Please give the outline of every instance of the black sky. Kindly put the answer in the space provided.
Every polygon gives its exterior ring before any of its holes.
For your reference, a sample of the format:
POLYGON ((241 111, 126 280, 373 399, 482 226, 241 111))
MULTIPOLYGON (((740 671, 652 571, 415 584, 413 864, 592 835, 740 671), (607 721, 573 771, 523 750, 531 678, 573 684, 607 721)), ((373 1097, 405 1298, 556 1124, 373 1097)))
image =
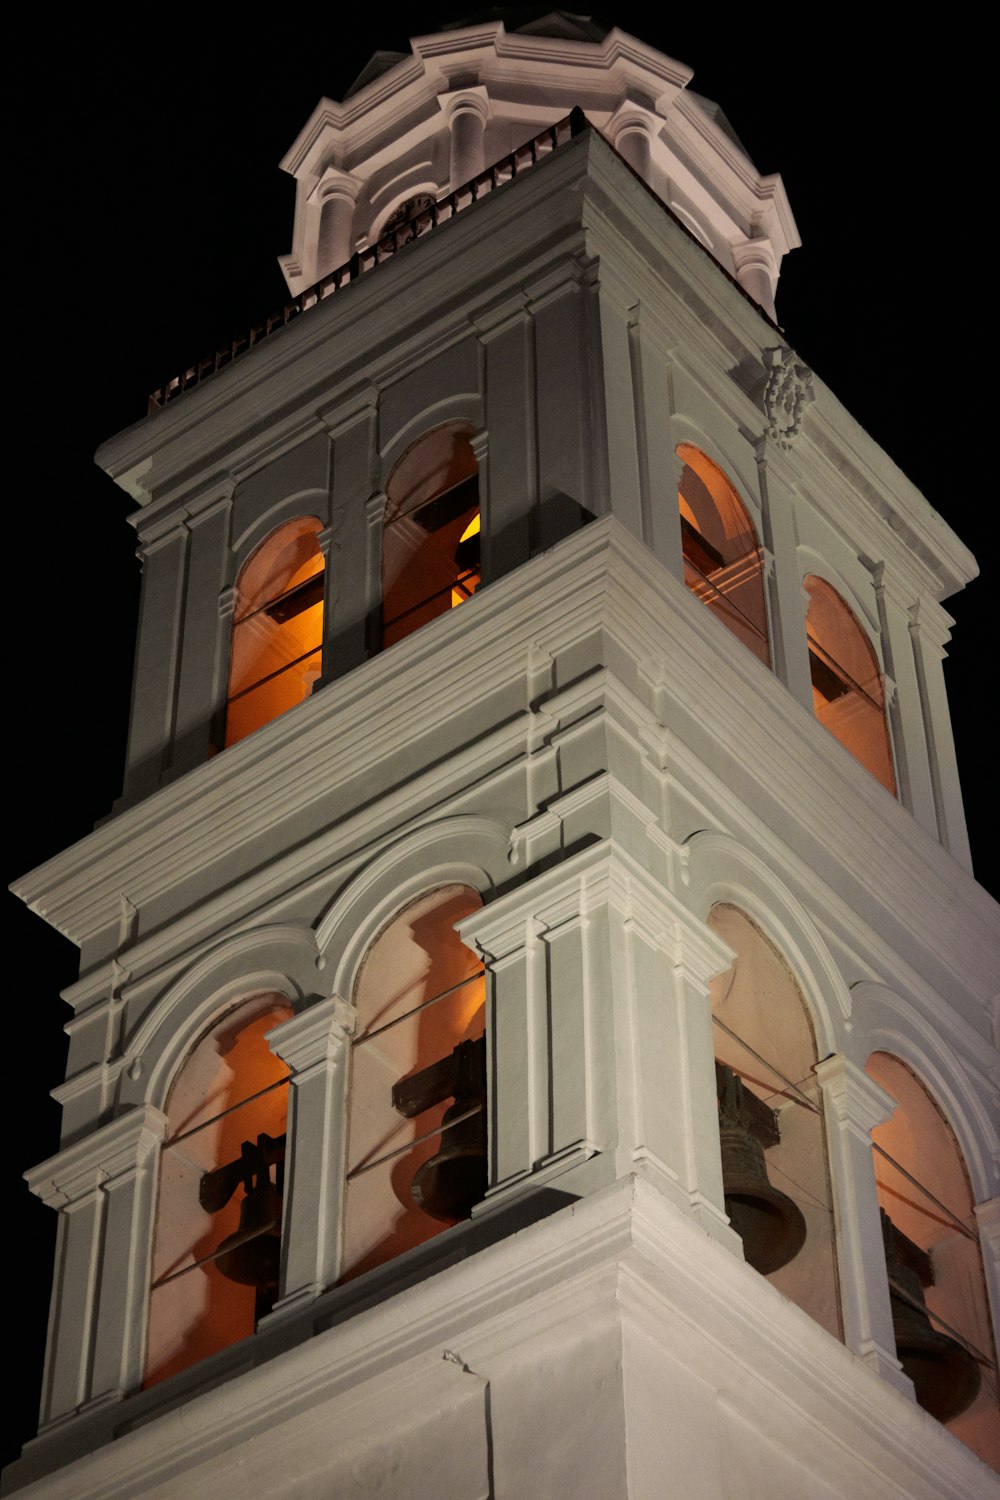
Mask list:
MULTIPOLYGON (((276 166, 320 96, 339 97, 377 47, 405 49, 407 36, 437 29, 453 12, 372 8, 369 28, 326 10, 284 34, 228 17, 197 25, 193 10, 75 15, 59 22, 22 17, 9 41, 8 83, 15 99, 8 140, 8 387, 12 395, 7 504, 14 619, 31 624, 9 660, 15 768, 11 878, 88 833, 120 791, 139 577, 127 499, 91 461, 99 442, 144 415, 147 391, 286 300, 275 256, 290 247, 294 184, 276 166)), ((981 210, 987 89, 985 44, 975 34, 872 36, 865 12, 828 11, 839 23, 822 31, 802 10, 748 7, 739 22, 722 24, 716 9, 649 22, 646 7, 623 5, 612 15, 618 25, 695 67, 694 89, 720 102, 758 168, 782 173, 804 245, 785 261, 777 312, 790 341, 975 552, 986 577, 945 605, 957 620, 947 671, 978 876, 994 892, 1000 885, 991 832, 996 730, 991 727, 996 635, 993 604, 1000 578, 993 556, 997 527, 986 450, 994 385, 984 346, 995 239, 981 210)), ((62 1069, 60 989, 75 977, 75 950, 13 902, 8 939, 16 980, 9 993, 17 1126, 3 1156, 11 1215, 23 1223, 8 1275, 26 1317, 19 1393, 2 1452, 8 1458, 33 1428, 51 1261, 51 1213, 27 1198, 18 1174, 57 1148, 58 1111, 45 1096, 62 1069)))

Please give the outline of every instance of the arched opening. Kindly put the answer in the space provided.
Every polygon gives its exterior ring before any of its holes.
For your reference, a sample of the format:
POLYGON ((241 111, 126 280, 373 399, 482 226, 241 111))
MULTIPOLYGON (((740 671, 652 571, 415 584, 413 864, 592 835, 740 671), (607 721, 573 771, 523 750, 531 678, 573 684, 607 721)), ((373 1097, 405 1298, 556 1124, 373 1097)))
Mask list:
POLYGON ((765 1275, 779 1290, 837 1338, 842 1338, 836 1259, 836 1243, 821 1097, 813 1071, 817 1058, 812 1025, 799 985, 783 957, 745 912, 724 902, 711 908, 707 924, 738 954, 731 968, 712 982, 711 993, 726 1207, 734 1228, 743 1236, 745 1258, 765 1275), (757 1146, 744 1140, 748 1131, 757 1146))
POLYGON ((481 896, 470 887, 452 884, 433 891, 409 904, 384 928, 367 952, 354 989, 358 1020, 352 1051, 342 1278, 348 1280, 423 1243, 467 1215, 486 1187, 485 983, 482 965, 456 934, 454 924, 481 906, 481 896))
POLYGON ((466 423, 448 423, 434 429, 415 442, 396 464, 388 481, 383 543, 382 646, 390 646, 472 596, 481 582, 478 465, 471 441, 473 429, 466 423))
POLYGON ((287 1108, 288 1068, 268 1048, 264 1034, 292 1015, 290 1003, 280 994, 266 993, 250 997, 218 1020, 190 1052, 172 1084, 166 1107, 168 1127, 161 1153, 144 1385, 149 1387, 248 1336, 276 1298, 287 1108))
POLYGON ((685 578, 688 588, 769 668, 770 662, 761 547, 751 519, 736 490, 724 472, 698 448, 684 442, 675 450, 684 463, 679 486, 679 505, 685 578))
POLYGON ((324 559, 317 540, 322 525, 316 517, 299 517, 277 528, 257 547, 241 571, 237 584, 231 651, 225 739, 226 746, 232 745, 306 698, 322 671, 324 559))
POLYGON ((881 674, 876 654, 864 629, 840 595, 824 580, 812 574, 803 581, 809 599, 806 622, 815 716, 893 795, 896 790, 881 674))
POLYGON ((954 1133, 925 1087, 902 1061, 889 1053, 873 1053, 865 1071, 898 1102, 892 1117, 873 1131, 875 1171, 885 1237, 887 1265, 898 1357, 914 1382, 918 1401, 947 1424, 950 1431, 994 1468, 1000 1469, 1000 1413, 997 1362, 971 1187, 954 1133))

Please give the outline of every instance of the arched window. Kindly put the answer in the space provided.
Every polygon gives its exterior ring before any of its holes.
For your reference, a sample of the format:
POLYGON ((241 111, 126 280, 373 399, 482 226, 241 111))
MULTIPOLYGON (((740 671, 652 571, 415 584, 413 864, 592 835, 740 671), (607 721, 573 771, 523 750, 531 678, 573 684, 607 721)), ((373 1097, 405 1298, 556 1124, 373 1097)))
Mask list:
POLYGON ((726 1206, 733 1227, 743 1237, 745 1258, 783 1293, 837 1338, 842 1338, 836 1262, 836 1243, 821 1097, 813 1071, 817 1058, 813 1031, 802 993, 785 960, 750 918, 738 907, 719 903, 709 914, 708 925, 738 954, 733 966, 712 984, 712 1007, 726 1206))
POLYGON ((369 948, 354 989, 358 1018, 352 1052, 342 1278, 352 1278, 428 1240, 467 1215, 486 1188, 485 983, 481 964, 455 933, 454 924, 481 906, 479 894, 467 886, 448 884, 407 905, 388 925, 369 948))
POLYGON ((868 636, 840 595, 824 580, 811 574, 803 581, 809 600, 806 620, 815 716, 891 793, 896 792, 882 681, 878 661, 868 636))
POLYGON ((770 663, 761 548, 750 516, 726 474, 693 444, 679 444, 676 451, 684 464, 679 487, 679 505, 686 586, 768 667, 770 663))
POLYGON ((174 1080, 167 1103, 168 1128, 161 1155, 149 1314, 145 1386, 151 1386, 251 1334, 276 1297, 287 1104, 287 1068, 268 1048, 264 1035, 293 1013, 284 996, 267 992, 249 998, 218 1020, 193 1048, 174 1080))
POLYGON ((322 670, 324 559, 317 540, 322 525, 316 517, 300 517, 274 530, 253 553, 239 574, 232 636, 225 744, 232 745, 306 698, 322 670))
POLYGON ((432 430, 411 446, 395 466, 388 482, 383 544, 382 642, 388 647, 473 595, 480 582, 480 549, 478 465, 470 439, 473 429, 465 423, 448 423, 432 430))
POLYGON ((873 1131, 876 1179, 880 1203, 897 1352, 905 1373, 913 1379, 918 1402, 947 1425, 950 1431, 994 1468, 1000 1469, 1000 1397, 997 1362, 971 1189, 955 1136, 926 1089, 904 1063, 889 1053, 872 1054, 865 1071, 898 1102, 892 1117, 873 1131))

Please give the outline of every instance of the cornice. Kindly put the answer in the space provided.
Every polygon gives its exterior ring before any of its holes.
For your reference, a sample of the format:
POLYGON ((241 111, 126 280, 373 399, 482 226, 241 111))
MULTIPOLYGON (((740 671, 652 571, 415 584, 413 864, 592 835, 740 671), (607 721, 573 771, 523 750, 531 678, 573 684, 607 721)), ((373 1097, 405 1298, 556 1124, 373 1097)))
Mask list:
MULTIPOLYGON (((378 816, 423 817, 455 787, 489 786, 489 777, 524 757, 529 715, 509 717, 468 746, 460 726, 476 713, 487 722, 505 700, 522 697, 525 653, 536 640, 554 654, 604 627, 634 661, 662 660, 672 763, 725 810, 725 825, 739 828, 747 801, 787 861, 792 828, 816 841, 826 870, 843 869, 837 886, 850 892, 854 918, 908 932, 910 943, 975 993, 997 986, 987 958, 997 940, 997 909, 987 895, 749 653, 733 651, 729 633, 611 516, 591 525, 495 584, 467 605, 363 665, 278 720, 104 825, 80 843, 17 882, 16 893, 78 943, 117 917, 119 890, 128 889, 140 910, 197 879, 210 865, 231 870, 231 879, 183 920, 186 926, 232 920, 247 903, 248 879, 263 903, 268 893, 333 865, 373 836, 372 787, 380 782, 378 816), (725 767, 708 768, 687 741, 687 724, 700 725, 695 741, 715 741, 714 758, 739 754, 741 798, 725 789, 725 767), (422 738, 450 724, 453 742, 444 761, 411 777, 407 768, 422 738), (237 874, 261 839, 271 840, 274 863, 237 874), (318 831, 282 854, 280 830, 304 825, 318 831), (353 808, 349 788, 362 775, 368 788, 363 809, 353 808), (386 745, 386 755, 372 757, 372 745, 386 745)), ((147 963, 165 940, 155 934, 142 940, 147 963)))
MULTIPOLYGON (((245 474, 315 421, 314 404, 327 413, 341 394, 397 376, 412 343, 412 358, 427 358, 430 349, 459 339, 495 305, 521 295, 525 280, 536 280, 582 249, 609 259, 606 275, 635 281, 635 296, 663 326, 678 328, 678 346, 698 350, 686 361, 748 431, 765 424, 758 393, 735 382, 731 371, 761 362, 760 389, 764 384, 763 352, 774 345, 774 326, 749 302, 708 252, 685 233, 593 130, 578 138, 533 169, 257 346, 203 386, 102 446, 97 459, 120 484, 141 470, 151 513, 176 504, 196 475, 202 492, 234 470, 245 474), (262 410, 284 412, 270 429, 259 429, 262 410), (582 198, 574 191, 583 179, 588 187, 582 198), (703 305, 688 306, 692 290, 703 305)), ((846 522, 876 561, 886 558, 895 573, 912 581, 912 592, 942 598, 975 576, 974 558, 913 486, 817 377, 816 395, 789 460, 789 472, 813 477, 809 501, 842 531, 846 522)))

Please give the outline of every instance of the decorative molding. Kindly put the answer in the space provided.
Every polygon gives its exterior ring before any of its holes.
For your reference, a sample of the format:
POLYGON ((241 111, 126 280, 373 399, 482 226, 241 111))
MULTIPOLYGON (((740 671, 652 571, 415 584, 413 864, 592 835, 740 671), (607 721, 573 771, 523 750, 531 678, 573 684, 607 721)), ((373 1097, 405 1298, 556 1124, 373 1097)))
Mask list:
POLYGON ((870 1146, 872 1130, 890 1118, 897 1106, 897 1101, 848 1058, 843 1054, 837 1054, 817 1062, 814 1073, 830 1101, 838 1120, 870 1146))
POLYGON ((805 410, 815 400, 812 372, 788 346, 779 346, 764 350, 765 365, 767 377, 763 398, 763 403, 768 425, 767 434, 783 449, 790 449, 801 429, 805 410))
POLYGON ((273 1052, 289 1065, 294 1078, 319 1064, 323 1064, 340 1055, 345 1044, 355 1033, 357 1017, 356 1008, 350 1003, 336 995, 315 1003, 266 1033, 265 1039, 273 1052))
POLYGON ((26 1173, 25 1179, 31 1192, 56 1209, 68 1207, 105 1185, 143 1166, 157 1148, 166 1131, 167 1117, 149 1104, 129 1111, 26 1173))

